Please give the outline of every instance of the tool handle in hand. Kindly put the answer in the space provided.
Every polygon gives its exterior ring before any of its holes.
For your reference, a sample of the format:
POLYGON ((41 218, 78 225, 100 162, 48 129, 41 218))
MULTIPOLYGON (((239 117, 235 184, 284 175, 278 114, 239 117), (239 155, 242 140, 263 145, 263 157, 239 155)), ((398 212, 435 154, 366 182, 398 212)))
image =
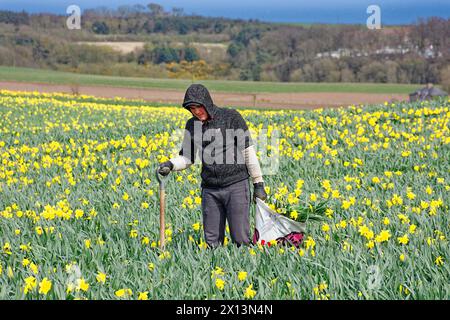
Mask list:
POLYGON ((168 168, 163 168, 161 169, 157 168, 155 172, 158 183, 159 181, 160 189, 164 190, 166 179, 167 181, 168 175, 164 176, 160 174, 160 170, 167 169, 170 173, 170 169, 168 168))

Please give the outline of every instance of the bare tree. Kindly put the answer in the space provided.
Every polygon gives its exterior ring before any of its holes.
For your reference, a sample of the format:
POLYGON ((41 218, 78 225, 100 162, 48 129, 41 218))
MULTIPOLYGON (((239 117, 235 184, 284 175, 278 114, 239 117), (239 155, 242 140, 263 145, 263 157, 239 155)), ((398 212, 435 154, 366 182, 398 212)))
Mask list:
POLYGON ((164 14, 164 10, 163 6, 155 3, 150 3, 146 6, 149 8, 151 15, 156 17, 161 16, 164 14))
POLYGON ((184 9, 182 8, 175 7, 173 8, 172 9, 172 15, 176 17, 181 17, 185 15, 184 13, 184 9))

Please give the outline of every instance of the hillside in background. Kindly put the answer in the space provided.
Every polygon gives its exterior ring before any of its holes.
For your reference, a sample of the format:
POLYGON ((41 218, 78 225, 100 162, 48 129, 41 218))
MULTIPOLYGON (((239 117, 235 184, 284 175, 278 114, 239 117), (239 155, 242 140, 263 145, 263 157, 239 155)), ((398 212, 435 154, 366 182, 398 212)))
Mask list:
POLYGON ((66 26, 67 17, 50 14, 34 14, 0 11, 0 65, 37 68, 93 74, 161 78, 241 80, 263 81, 308 82, 442 83, 446 87, 450 81, 450 20, 437 17, 419 21, 413 25, 385 27, 379 30, 370 30, 360 25, 292 25, 268 23, 252 20, 238 20, 187 15, 179 7, 168 12, 160 5, 150 4, 146 6, 123 6, 116 10, 101 8, 85 11, 81 18, 81 30, 69 30, 66 26))

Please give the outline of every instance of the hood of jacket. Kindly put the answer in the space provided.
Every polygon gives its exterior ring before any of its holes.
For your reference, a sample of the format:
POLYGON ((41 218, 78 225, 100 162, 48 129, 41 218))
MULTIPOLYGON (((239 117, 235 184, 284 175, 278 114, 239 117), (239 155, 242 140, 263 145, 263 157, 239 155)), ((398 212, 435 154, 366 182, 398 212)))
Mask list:
POLYGON ((217 114, 218 108, 214 103, 207 88, 200 84, 192 84, 186 91, 183 103, 183 107, 190 112, 189 105, 193 103, 203 105, 212 119, 217 114))

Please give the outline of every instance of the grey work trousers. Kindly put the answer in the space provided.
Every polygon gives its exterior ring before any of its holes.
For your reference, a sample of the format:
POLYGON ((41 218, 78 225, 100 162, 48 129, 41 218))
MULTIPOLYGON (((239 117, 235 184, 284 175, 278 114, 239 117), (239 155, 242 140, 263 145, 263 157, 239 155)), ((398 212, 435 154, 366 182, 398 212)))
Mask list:
POLYGON ((203 221, 205 241, 210 247, 216 247, 223 244, 225 235, 225 221, 228 222, 232 242, 238 245, 244 244, 246 245, 250 243, 250 230, 249 219, 250 201, 249 180, 247 179, 222 188, 202 188, 202 205, 203 221))

